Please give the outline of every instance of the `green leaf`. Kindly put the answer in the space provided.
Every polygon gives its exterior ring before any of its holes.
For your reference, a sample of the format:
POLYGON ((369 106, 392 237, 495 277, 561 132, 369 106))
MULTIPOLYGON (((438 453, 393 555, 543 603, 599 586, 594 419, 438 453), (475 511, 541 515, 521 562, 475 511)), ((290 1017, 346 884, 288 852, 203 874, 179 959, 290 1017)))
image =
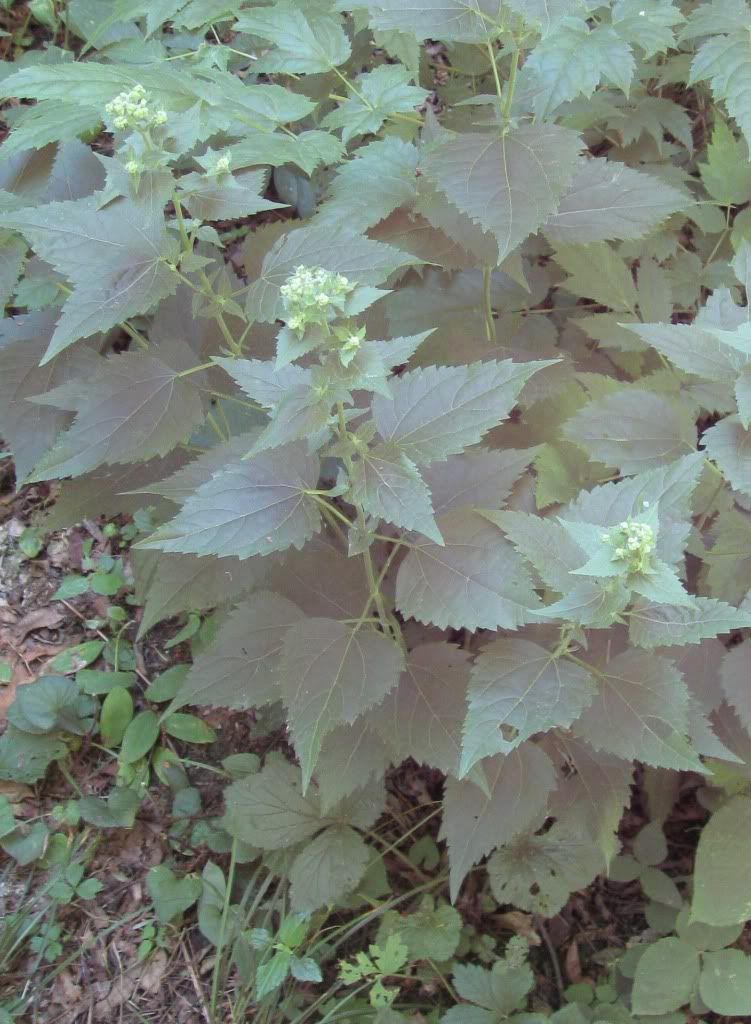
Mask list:
POLYGON ((613 248, 605 242, 593 242, 586 246, 558 246, 555 253, 555 261, 570 275, 564 283, 565 289, 580 297, 592 299, 598 303, 616 310, 633 312, 639 301, 631 270, 613 248))
POLYGON ((381 444, 367 449, 353 465, 353 473, 350 481, 352 497, 369 515, 386 521, 407 530, 415 530, 440 544, 442 539, 434 517, 430 493, 416 466, 395 444, 381 444))
POLYGON ((398 685, 368 717, 379 731, 392 754, 394 763, 400 763, 408 757, 451 775, 458 775, 461 747, 461 733, 466 711, 466 700, 470 661, 467 654, 454 645, 437 642, 418 646, 409 653, 407 663, 398 685))
POLYGON ((732 342, 732 335, 724 331, 722 337, 695 324, 690 325, 653 323, 635 324, 622 325, 628 330, 636 334, 644 341, 666 357, 680 369, 708 380, 717 382, 732 388, 741 369, 751 361, 751 353, 747 352, 739 341, 737 347, 732 342))
POLYGON ((111 748, 117 746, 122 742, 125 732, 133 717, 134 711, 133 699, 128 690, 120 686, 114 686, 106 696, 102 706, 99 725, 102 742, 105 746, 111 748))
POLYGON ((167 235, 162 211, 147 210, 128 201, 116 202, 98 211, 87 198, 20 210, 3 218, 3 226, 12 227, 24 234, 38 255, 71 281, 74 291, 66 301, 43 361, 47 361, 78 339, 109 329, 125 319, 147 311, 160 300, 174 293, 178 280, 164 262, 177 254, 177 242, 167 235))
POLYGON ((299 265, 318 266, 343 275, 355 284, 376 286, 381 284, 396 270, 422 261, 406 253, 358 234, 345 224, 333 227, 323 222, 288 232, 278 239, 263 259, 260 275, 251 283, 247 294, 246 311, 249 317, 269 324, 283 315, 283 307, 279 290, 299 265))
POLYGON ((701 832, 695 860, 693 901, 691 907, 691 919, 715 926, 724 926, 744 922, 751 916, 751 876, 749 876, 745 846, 751 825, 751 797, 736 796, 713 814, 701 832))
POLYGON ((564 825, 556 824, 542 835, 526 832, 516 837, 495 852, 488 861, 487 870, 493 895, 499 904, 511 904, 515 907, 547 917, 557 914, 568 900, 571 892, 587 887, 603 868, 603 855, 587 838, 583 837, 564 825))
POLYGON ((598 400, 589 403, 564 425, 564 435, 585 449, 591 458, 620 468, 623 473, 636 473, 671 463, 696 447, 696 430, 694 412, 685 402, 632 385, 626 385, 598 400))
POLYGON ((526 237, 540 228, 556 210, 559 201, 572 184, 581 143, 576 132, 551 124, 525 124, 508 130, 505 134, 466 132, 454 135, 431 148, 421 160, 421 170, 432 183, 445 193, 450 201, 486 231, 492 233, 498 243, 498 262, 503 261, 526 237))
POLYGON ((29 149, 40 149, 53 142, 65 142, 82 134, 92 132, 101 126, 102 116, 95 106, 85 106, 59 99, 42 101, 33 106, 22 108, 20 115, 14 121, 12 130, 5 142, 0 153, 0 161, 6 160, 15 155, 29 149))
POLYGON ((596 690, 593 676, 583 667, 554 657, 549 651, 525 639, 501 638, 484 646, 472 669, 460 773, 465 775, 480 759, 500 753, 508 753, 536 733, 569 726, 592 702, 596 690))
POLYGON ((257 1000, 261 1000, 280 986, 288 975, 292 958, 290 953, 285 950, 278 950, 267 962, 259 964, 256 970, 255 996, 257 1000))
POLYGON ((299 74, 315 74, 325 72, 346 62, 351 54, 351 47, 339 19, 313 11, 307 17, 302 10, 291 3, 281 0, 274 7, 258 8, 241 12, 235 23, 236 31, 249 33, 267 40, 273 45, 273 49, 260 57, 254 64, 254 72, 280 72, 299 74))
POLYGON ((217 733, 206 722, 194 715, 179 713, 168 713, 163 722, 164 728, 167 734, 182 741, 195 744, 209 744, 215 742, 217 738, 217 733))
POLYGON ((205 221, 229 220, 246 217, 260 212, 281 208, 285 205, 262 198, 269 178, 266 170, 251 170, 218 178, 193 172, 180 177, 178 199, 188 210, 191 217, 205 221))
POLYGON ((637 964, 631 1003, 635 1012, 641 1014, 653 1014, 668 1013, 681 1007, 691 1000, 698 981, 700 964, 698 952, 676 937, 667 937, 649 945, 637 964))
MULTIPOLYGON (((418 40, 439 39, 445 42, 460 42, 471 43, 484 42, 495 34, 494 24, 500 24, 502 0, 398 0, 358 0, 358 5, 369 8, 371 27, 382 31, 401 30, 415 36, 418 40)), ((351 2, 337 0, 336 9, 350 9, 351 2)))
POLYGON ((460 915, 453 907, 446 905, 436 907, 432 896, 423 896, 419 910, 407 915, 402 915, 397 912, 388 912, 384 915, 383 922, 377 937, 377 944, 381 946, 388 935, 394 934, 407 946, 410 960, 432 960, 442 963, 451 959, 458 947, 463 923, 460 915))
POLYGON ((383 634, 355 628, 328 618, 310 618, 301 621, 290 628, 285 637, 278 671, 282 697, 288 710, 290 731, 303 771, 303 784, 306 789, 319 756, 323 740, 338 724, 353 723, 361 713, 380 701, 397 684, 403 665, 403 656, 397 645, 383 634))
POLYGON ((260 592, 236 607, 220 628, 210 645, 195 660, 170 708, 171 712, 188 704, 203 706, 247 709, 264 705, 278 699, 280 695, 277 674, 283 638, 290 627, 303 616, 298 608, 284 597, 266 592, 260 592))
POLYGON ((103 650, 105 645, 104 641, 89 640, 68 648, 56 655, 49 661, 49 667, 60 673, 69 674, 77 671, 96 661, 103 650))
POLYGON ((334 826, 327 829, 311 842, 307 844, 297 856, 290 870, 290 901, 293 911, 306 914, 338 903, 354 889, 361 879, 370 858, 370 853, 363 840, 355 830, 347 826, 334 826))
POLYGON ((429 540, 416 540, 398 569, 396 584, 396 604, 402 614, 442 628, 493 629, 500 627, 514 629, 528 621, 530 610, 539 606, 539 601, 523 566, 512 547, 484 517, 470 509, 457 509, 439 517, 438 524, 443 540, 441 545, 429 540))
POLYGON ((307 453, 305 444, 297 442, 269 452, 263 452, 249 459, 229 463, 189 497, 178 516, 157 530, 141 547, 199 554, 233 555, 242 559, 294 547, 299 548, 320 528, 319 505, 305 492, 318 486, 319 465, 317 457, 307 453))
POLYGON ((708 456, 715 462, 732 486, 744 493, 751 494, 751 449, 749 445, 751 441, 751 430, 744 428, 739 416, 727 416, 703 433, 702 441, 708 456))
POLYGON ((456 899, 461 883, 472 866, 498 846, 508 842, 516 835, 544 819, 548 796, 555 784, 555 772, 552 762, 540 747, 527 742, 506 756, 499 755, 481 763, 488 786, 487 794, 471 781, 448 778, 444 798, 444 812, 440 835, 448 842, 450 866, 450 886, 452 902, 456 899))
POLYGON ((316 962, 310 957, 306 957, 302 958, 292 957, 290 963, 290 973, 297 981, 318 983, 322 982, 323 976, 320 968, 316 962))
POLYGON ((260 773, 248 776, 231 784, 225 793, 226 805, 224 824, 230 834, 243 841, 265 850, 284 849, 309 839, 332 822, 321 814, 315 788, 309 788, 306 796, 302 795, 299 769, 280 758, 268 761, 260 773))
POLYGON ((36 467, 34 480, 80 475, 101 465, 133 462, 165 454, 188 437, 204 417, 201 395, 196 385, 195 376, 179 377, 179 371, 159 357, 143 352, 128 352, 108 358, 98 369, 88 383, 89 391, 75 400, 76 418, 69 430, 60 437, 55 446, 36 467))
POLYGON ((702 180, 709 194, 722 205, 726 206, 747 203, 751 198, 751 165, 749 158, 748 145, 737 142, 731 130, 719 117, 714 122, 712 137, 706 149, 707 163, 699 165, 702 180))
POLYGON ((649 234, 663 221, 675 212, 684 210, 692 203, 689 197, 672 186, 651 175, 602 158, 587 158, 579 163, 570 190, 563 196, 556 211, 541 228, 553 246, 581 244, 617 239, 634 239, 649 234))
POLYGON ((483 509, 482 514, 501 529, 519 552, 531 563, 545 584, 561 594, 567 591, 572 587, 571 572, 582 564, 583 551, 566 529, 558 522, 521 512, 511 511, 493 512, 483 509))
POLYGON ((146 710, 138 713, 127 727, 123 738, 120 755, 121 760, 127 764, 133 763, 148 755, 159 737, 159 718, 153 710, 146 710))
POLYGON ((745 729, 751 734, 751 686, 749 686, 749 649, 751 645, 743 643, 734 647, 724 655, 722 662, 720 673, 722 687, 726 700, 735 710, 745 729))
POLYGON ((8 711, 8 721, 22 731, 38 735, 58 730, 81 736, 85 735, 93 726, 93 719, 98 703, 88 696, 81 695, 75 683, 64 676, 48 675, 40 677, 32 683, 18 688, 15 701, 8 711))
POLYGON ((343 146, 336 137, 325 132, 314 130, 302 132, 298 135, 290 135, 279 132, 273 133, 249 130, 244 136, 241 141, 222 148, 221 153, 229 156, 231 168, 241 168, 263 164, 268 164, 275 167, 289 163, 297 165, 306 175, 312 175, 321 164, 337 164, 343 156, 343 146))
POLYGON ((402 374, 391 383, 392 399, 376 394, 372 406, 375 423, 383 440, 394 444, 410 459, 420 465, 443 459, 478 442, 489 429, 506 419, 525 383, 539 370, 552 364, 548 361, 516 362, 505 360, 452 367, 427 367, 402 374))
POLYGON ((377 726, 382 711, 380 707, 359 718, 353 725, 346 724, 334 729, 324 740, 315 772, 315 777, 320 791, 322 810, 327 813, 344 799, 373 780, 383 776, 389 763, 389 758, 385 743, 372 726, 377 726))
POLYGON ((21 866, 26 866, 38 860, 44 855, 49 839, 49 831, 44 822, 38 821, 30 825, 21 825, 12 832, 4 836, 0 842, 0 847, 21 866))
POLYGON ((0 739, 0 779, 9 780, 19 783, 34 783, 44 776, 48 767, 52 762, 65 756, 67 752, 66 745, 59 735, 33 734, 23 731, 9 724, 0 739))
POLYGON ((751 614, 712 598, 696 597, 690 606, 675 606, 639 601, 629 612, 629 636, 633 643, 646 648, 700 643, 702 639, 715 636, 751 625, 751 614))
MULTIPOLYGON (((473 964, 456 964, 453 975, 454 985, 459 996, 476 1004, 484 1010, 459 1005, 451 1009, 443 1019, 451 1024, 469 1024, 504 1020, 515 1015, 515 1011, 526 1005, 527 997, 534 985, 534 976, 525 958, 522 962, 512 961, 510 946, 507 956, 496 961, 490 971, 473 964), (471 1008, 472 1014, 467 1013, 471 1008)), ((518 946, 513 953, 518 957, 518 946)), ((521 1015, 522 1019, 531 1015, 521 1015)), ((537 1024, 533 1017, 532 1024, 537 1024)))
POLYGON ((160 923, 167 924, 179 917, 195 903, 201 895, 202 887, 201 879, 196 875, 189 874, 179 879, 167 865, 158 865, 150 869, 146 876, 147 887, 153 903, 156 917, 160 923))
MULTIPOLYGON (((748 106, 749 91, 751 87, 751 56, 746 39, 747 25, 728 35, 715 35, 701 44, 691 66, 688 84, 709 80, 715 100, 724 100, 728 110, 741 129, 747 141, 751 146, 751 117, 748 106)), ((711 30, 717 33, 719 25, 711 30)))
POLYGON ((741 1017, 747 1015, 751 1009, 751 957, 738 949, 727 949, 721 951, 706 953, 703 957, 702 969, 699 980, 699 994, 706 1005, 716 1013, 732 1017, 736 1015, 741 1017))
POLYGON ((647 0, 646 4, 638 0, 616 0, 613 6, 613 26, 620 37, 642 49, 645 57, 650 57, 659 52, 663 53, 675 46, 673 27, 685 21, 684 15, 673 5, 672 0, 647 0))
POLYGON ((112 790, 106 800, 89 795, 78 800, 78 809, 82 819, 88 823, 98 828, 132 828, 140 803, 139 795, 133 789, 126 787, 119 787, 112 790))
POLYGON ((573 724, 573 733, 598 750, 610 752, 629 760, 639 760, 657 767, 702 771, 701 764, 687 742, 689 694, 681 674, 667 658, 636 650, 629 650, 612 658, 594 672, 600 687, 592 703, 573 724), (612 727, 614 722, 618 723, 617 730, 612 727))
POLYGON ((584 19, 566 18, 558 26, 555 32, 544 38, 534 49, 525 63, 525 72, 529 77, 534 98, 533 107, 537 118, 549 117, 560 105, 580 95, 590 97, 603 77, 627 94, 635 71, 635 61, 629 46, 611 26, 600 26, 591 30, 584 19))
POLYGON ((429 96, 427 90, 409 84, 411 77, 410 72, 399 64, 381 66, 358 77, 353 84, 353 95, 323 119, 322 126, 334 130, 342 128, 342 140, 345 145, 359 135, 376 133, 387 119, 396 113, 409 114, 429 96))

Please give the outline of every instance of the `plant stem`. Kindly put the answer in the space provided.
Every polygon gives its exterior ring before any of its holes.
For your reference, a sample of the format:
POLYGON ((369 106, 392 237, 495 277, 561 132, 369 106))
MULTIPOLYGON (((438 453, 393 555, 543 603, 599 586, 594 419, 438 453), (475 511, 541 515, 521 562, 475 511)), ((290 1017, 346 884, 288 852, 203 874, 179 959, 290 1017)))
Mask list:
POLYGON ((220 928, 216 949, 209 1008, 212 1019, 216 1019, 219 996, 219 989, 222 961, 222 954, 225 943, 227 926, 231 901, 231 897, 237 861, 237 839, 233 838, 230 857, 220 928))
POLYGON ((490 266, 483 267, 483 295, 486 335, 488 341, 497 342, 497 337, 495 323, 492 306, 492 272, 493 268, 490 266))

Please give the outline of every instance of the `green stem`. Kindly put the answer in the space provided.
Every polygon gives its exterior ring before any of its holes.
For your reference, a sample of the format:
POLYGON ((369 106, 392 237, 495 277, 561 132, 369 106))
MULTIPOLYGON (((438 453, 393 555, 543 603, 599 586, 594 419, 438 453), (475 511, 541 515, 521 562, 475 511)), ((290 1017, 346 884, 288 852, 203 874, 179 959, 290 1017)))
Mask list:
POLYGON ((492 306, 492 270, 494 269, 490 266, 483 267, 483 296, 485 323, 487 340, 495 343, 497 339, 496 329, 492 306))
POLYGON ((219 934, 216 948, 210 999, 210 1014, 212 1019, 216 1019, 219 996, 219 989, 222 961, 222 955, 225 942, 233 886, 237 860, 237 840, 233 838, 229 865, 219 934))

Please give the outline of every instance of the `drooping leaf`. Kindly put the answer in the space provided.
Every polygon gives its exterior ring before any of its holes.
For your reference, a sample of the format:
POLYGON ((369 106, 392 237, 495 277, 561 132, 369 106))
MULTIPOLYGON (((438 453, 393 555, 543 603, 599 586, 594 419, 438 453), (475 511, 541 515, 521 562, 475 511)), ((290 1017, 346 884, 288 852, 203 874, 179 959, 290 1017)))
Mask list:
POLYGON ((472 669, 460 772, 465 775, 473 765, 483 758, 499 753, 508 753, 536 733, 569 726, 591 702, 594 696, 595 686, 593 676, 581 666, 556 658, 542 647, 525 639, 503 638, 484 646, 472 669))
POLYGON ((746 921, 751 911, 751 884, 745 856, 745 838, 751 825, 751 798, 742 795, 735 797, 714 813, 701 832, 695 861, 693 899, 691 907, 691 919, 715 926, 730 925, 746 921))
POLYGON ((324 738, 339 725, 354 722, 363 711, 377 703, 396 685, 403 666, 403 656, 398 646, 385 635, 324 618, 312 618, 303 620, 290 628, 285 637, 278 671, 282 697, 288 710, 291 735, 303 768, 303 779, 306 787, 315 768, 324 738))
POLYGON ((544 817, 547 798, 554 784, 555 774, 552 763, 542 749, 528 741, 506 756, 499 755, 483 762, 482 766, 488 785, 488 795, 472 782, 450 778, 446 784, 441 837, 447 840, 450 860, 450 884, 452 900, 456 899, 460 886, 470 868, 497 846, 508 842, 544 817))
POLYGON ((360 835, 349 826, 335 826, 327 829, 302 849, 290 870, 290 900, 293 911, 307 914, 319 909, 339 902, 353 890, 364 874, 370 855, 369 851, 360 835))
POLYGON ((539 606, 539 601, 523 566, 512 547, 484 517, 470 509, 460 509, 445 513, 437 520, 444 544, 428 540, 416 542, 399 567, 396 584, 396 605, 403 614, 442 628, 494 629, 500 626, 514 629, 528 620, 530 610, 539 606))
POLYGON ((323 743, 315 772, 315 776, 320 792, 322 809, 327 813, 344 799, 384 774, 389 760, 385 742, 375 731, 372 710, 352 724, 341 725, 328 734, 323 743))
POLYGON ((581 143, 576 133, 552 124, 521 125, 502 134, 466 132, 454 135, 434 146, 421 160, 421 170, 434 185, 443 192, 455 206, 495 237, 498 245, 498 262, 502 261, 529 235, 542 226, 555 211, 559 201, 572 183, 581 143))
POLYGON ((373 413, 377 428, 384 441, 392 442, 409 458, 419 465, 446 458, 481 440, 484 434, 507 417, 524 384, 534 373, 551 363, 540 361, 520 363, 505 360, 501 362, 474 363, 468 366, 446 367, 428 367, 403 374, 391 384, 392 399, 376 394, 373 403, 373 413))
POLYGON ((304 444, 297 442, 271 452, 263 452, 250 459, 228 464, 190 497, 177 517, 157 530, 142 546, 164 550, 200 554, 232 555, 243 558, 302 546, 319 528, 319 506, 305 492, 317 486, 319 468, 317 457, 308 455, 304 444))

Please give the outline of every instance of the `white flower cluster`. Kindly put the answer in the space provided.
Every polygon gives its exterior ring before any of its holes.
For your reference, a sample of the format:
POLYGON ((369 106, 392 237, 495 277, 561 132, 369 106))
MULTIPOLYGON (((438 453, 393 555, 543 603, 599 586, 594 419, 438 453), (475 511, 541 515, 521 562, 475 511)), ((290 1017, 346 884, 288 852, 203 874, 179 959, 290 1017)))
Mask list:
POLYGON ((152 128, 162 126, 167 123, 167 114, 165 110, 151 106, 149 97, 142 85, 138 84, 128 91, 123 91, 105 106, 105 110, 112 117, 115 128, 119 130, 134 129, 132 130, 146 131, 152 128))
POLYGON ((297 266, 294 273, 280 289, 281 295, 288 315, 287 322, 290 329, 302 332, 308 324, 322 324, 327 322, 338 312, 343 312, 347 296, 355 287, 345 276, 317 267, 297 266))
POLYGON ((207 173, 213 176, 219 177, 230 172, 231 168, 231 157, 229 154, 225 154, 217 159, 217 160, 207 173))
POLYGON ((656 537, 653 528, 646 523, 636 522, 629 518, 621 522, 613 532, 603 535, 603 540, 611 544, 614 548, 614 557, 618 560, 626 560, 629 572, 644 572, 649 568, 651 556, 656 546, 656 537))

